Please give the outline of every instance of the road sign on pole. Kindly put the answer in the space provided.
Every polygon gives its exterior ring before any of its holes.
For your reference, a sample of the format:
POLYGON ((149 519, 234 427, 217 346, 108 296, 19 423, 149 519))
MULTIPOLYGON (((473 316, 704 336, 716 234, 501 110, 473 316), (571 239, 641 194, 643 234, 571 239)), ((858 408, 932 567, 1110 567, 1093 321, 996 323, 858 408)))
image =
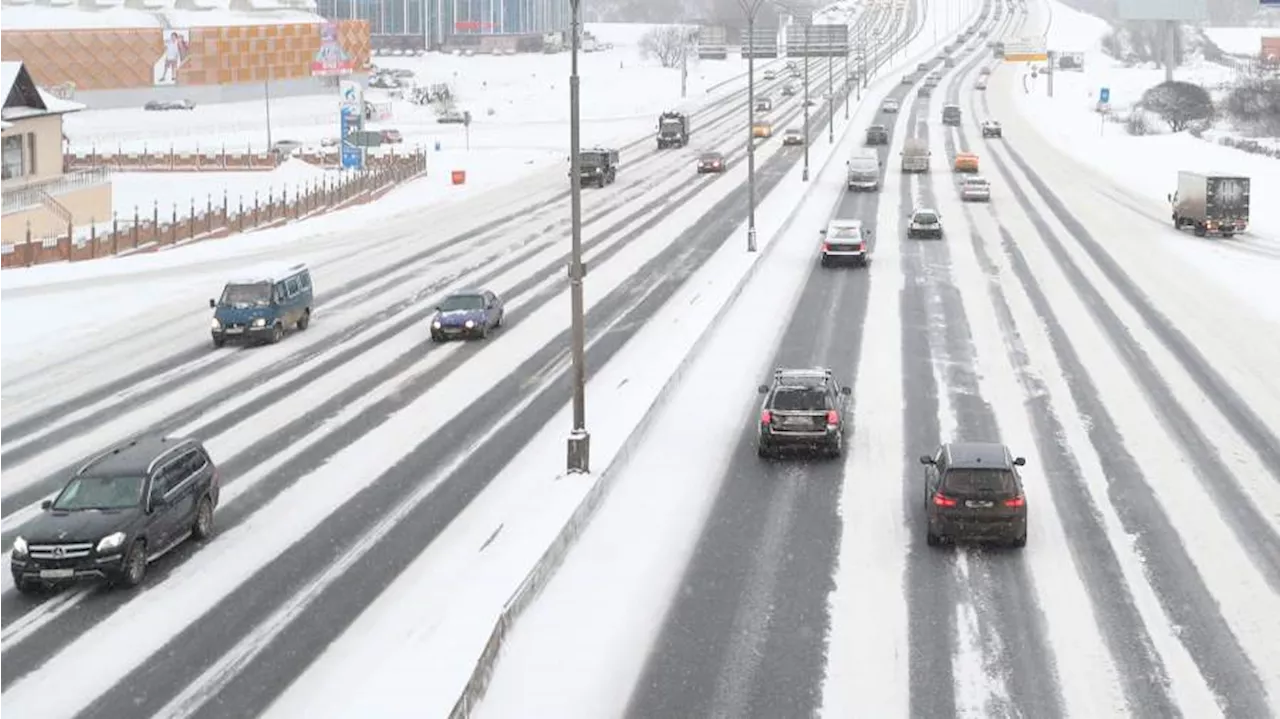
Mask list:
POLYGON ((1044 62, 1048 60, 1047 47, 1044 37, 1029 37, 1005 41, 1004 46, 1003 59, 1008 62, 1044 62))
POLYGON ((1110 91, 1109 87, 1101 87, 1099 95, 1099 104, 1109 104, 1110 100, 1110 91))

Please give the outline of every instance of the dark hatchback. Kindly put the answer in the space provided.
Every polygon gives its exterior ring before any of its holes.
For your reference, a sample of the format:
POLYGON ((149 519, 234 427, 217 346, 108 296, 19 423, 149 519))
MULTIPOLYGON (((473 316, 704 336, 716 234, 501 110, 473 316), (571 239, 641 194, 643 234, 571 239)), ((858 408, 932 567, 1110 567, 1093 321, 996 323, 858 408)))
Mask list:
POLYGON ((922 456, 919 461, 926 466, 924 507, 927 518, 926 542, 934 547, 947 540, 999 541, 1019 548, 1025 546, 1027 539, 1027 506, 1022 481, 1017 468, 1025 465, 1025 459, 1013 456, 1004 444, 965 442, 942 445, 932 456, 922 456))
POLYGON ((823 451, 829 456, 838 457, 843 454, 846 425, 846 412, 851 388, 841 386, 828 368, 813 369, 776 369, 772 385, 760 385, 759 392, 764 395, 758 425, 757 453, 761 457, 776 456, 785 451, 823 451))
POLYGON ((889 134, 888 129, 885 125, 879 124, 869 125, 866 131, 866 145, 885 145, 889 144, 889 134))
POLYGON ((477 290, 453 294, 447 297, 437 308, 431 324, 431 340, 438 342, 453 338, 486 338, 491 330, 501 327, 504 317, 504 303, 494 292, 487 290, 477 290))
POLYGON ((717 152, 705 152, 700 155, 697 162, 697 174, 710 173, 722 173, 725 168, 725 159, 723 153, 717 152))
POLYGON ((112 585, 135 586, 144 580, 148 563, 161 557, 191 535, 203 541, 213 533, 213 512, 219 501, 220 485, 217 469, 201 443, 191 439, 152 436, 132 440, 95 457, 80 468, 56 498, 42 503, 42 513, 24 526, 12 545, 11 568, 17 589, 22 592, 84 580, 104 580, 112 585))

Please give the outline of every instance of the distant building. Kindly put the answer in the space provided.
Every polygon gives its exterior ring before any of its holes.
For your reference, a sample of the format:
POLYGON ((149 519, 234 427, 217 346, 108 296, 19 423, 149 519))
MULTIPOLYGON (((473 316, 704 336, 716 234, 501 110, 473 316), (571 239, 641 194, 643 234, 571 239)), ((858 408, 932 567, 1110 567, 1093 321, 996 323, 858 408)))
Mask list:
POLYGON ((2 161, 3 214, 0 229, 5 246, 25 242, 29 231, 33 241, 67 233, 67 228, 110 221, 112 211, 112 189, 109 175, 100 170, 65 173, 63 167, 63 115, 83 109, 85 105, 61 99, 37 86, 22 62, 0 62, 0 89, 5 99, 0 117, 0 138, 2 161))
POLYGON ((373 47, 378 50, 387 49, 415 50, 424 49, 439 50, 507 46, 517 50, 516 36, 540 36, 547 33, 567 30, 570 22, 570 5, 566 0, 316 0, 316 10, 320 15, 333 20, 366 20, 369 24, 373 47))

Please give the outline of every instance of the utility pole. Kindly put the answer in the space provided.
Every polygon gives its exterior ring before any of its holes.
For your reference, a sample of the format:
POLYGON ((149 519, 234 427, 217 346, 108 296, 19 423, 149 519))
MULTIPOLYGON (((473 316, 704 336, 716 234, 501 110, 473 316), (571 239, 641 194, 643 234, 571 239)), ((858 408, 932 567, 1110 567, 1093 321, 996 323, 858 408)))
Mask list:
POLYGON ((747 49, 748 55, 748 117, 749 121, 748 134, 748 227, 747 248, 748 252, 757 252, 755 217, 755 207, 756 203, 754 142, 755 114, 754 89, 754 20, 763 0, 738 0, 747 17, 748 37, 747 49))
POLYGON ((834 143, 834 112, 833 81, 832 77, 833 71, 833 52, 834 48, 828 43, 827 55, 828 59, 828 93, 827 91, 829 128, 828 139, 829 143, 834 143))
POLYGON ((570 0, 572 14, 571 22, 570 133, 571 233, 571 257, 569 269, 572 322, 571 327, 573 394, 573 424, 567 445, 567 468, 570 473, 586 473, 590 471, 590 437, 585 425, 585 316, 583 292, 583 282, 585 271, 582 260, 581 183, 580 172, 580 108, 578 62, 579 40, 581 23, 580 10, 581 0, 570 0))
POLYGON ((811 17, 805 17, 804 46, 804 107, 803 111, 804 117, 804 163, 801 181, 808 182, 810 175, 809 144, 810 132, 809 109, 809 87, 810 83, 809 76, 810 57, 809 52, 809 39, 811 23, 811 17))
MULTIPOLYGON (((267 77, 264 81, 264 95, 266 119, 266 125, 267 147, 268 153, 273 148, 272 139, 271 116, 270 110, 271 106, 270 97, 270 89, 271 69, 268 63, 267 72, 267 77)), ((359 108, 360 116, 363 120, 364 112, 364 107, 359 108)))
POLYGON ((849 52, 847 47, 844 56, 844 66, 845 88, 844 97, 845 101, 844 106, 844 119, 848 121, 849 115, 849 86, 854 80, 849 74, 849 52))

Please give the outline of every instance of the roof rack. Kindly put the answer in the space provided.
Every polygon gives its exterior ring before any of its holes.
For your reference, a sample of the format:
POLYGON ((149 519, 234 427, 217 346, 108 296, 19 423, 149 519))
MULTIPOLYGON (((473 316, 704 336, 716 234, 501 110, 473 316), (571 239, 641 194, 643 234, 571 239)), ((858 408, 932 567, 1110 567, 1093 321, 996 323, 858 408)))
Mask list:
POLYGON ((142 437, 134 437, 118 443, 107 449, 95 455, 81 465, 74 474, 78 476, 94 465, 111 455, 116 454, 127 448, 136 446, 142 437))

